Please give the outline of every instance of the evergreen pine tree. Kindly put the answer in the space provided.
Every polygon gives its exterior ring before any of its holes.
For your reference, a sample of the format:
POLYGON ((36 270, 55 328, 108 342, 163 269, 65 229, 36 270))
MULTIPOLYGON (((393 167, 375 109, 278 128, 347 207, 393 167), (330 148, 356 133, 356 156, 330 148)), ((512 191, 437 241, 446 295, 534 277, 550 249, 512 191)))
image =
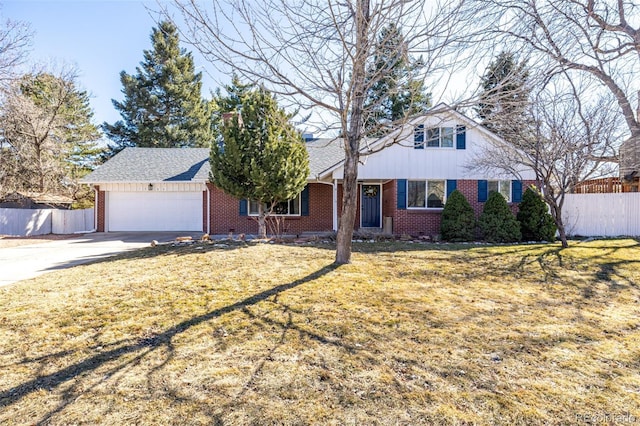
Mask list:
POLYGON ((237 75, 233 73, 231 84, 225 86, 226 95, 218 87, 216 90, 215 95, 211 101, 210 109, 212 113, 211 121, 212 131, 215 138, 219 139, 221 136, 221 127, 223 123, 223 116, 227 113, 240 111, 242 104, 242 99, 250 92, 255 89, 254 85, 241 82, 237 75))
POLYGON ((490 193, 479 219, 479 225, 485 240, 489 242, 495 242, 499 243, 520 241, 521 236, 520 225, 515 216, 510 209, 504 197, 499 193, 494 191, 490 193))
POLYGON ((114 106, 120 113, 122 119, 113 124, 104 123, 103 128, 106 134, 115 144, 109 146, 112 155, 128 146, 147 147, 209 147, 211 139, 211 132, 209 106, 201 97, 202 73, 196 73, 191 53, 180 47, 177 29, 171 22, 165 21, 152 30, 151 39, 153 49, 143 51, 144 59, 136 69, 136 75, 129 75, 123 70, 119 76, 123 87, 124 101, 112 101, 114 106))
POLYGON ((474 239, 474 234, 476 222, 475 218, 475 214, 473 209, 463 194, 459 190, 454 190, 447 198, 442 214, 441 223, 441 235, 443 240, 456 242, 471 241, 474 239))
POLYGON ((390 24, 381 31, 376 44, 373 63, 367 70, 367 79, 373 82, 368 91, 364 107, 366 115, 365 128, 374 134, 382 134, 387 130, 393 129, 399 120, 424 112, 430 105, 430 95, 425 93, 423 82, 418 76, 422 65, 420 60, 411 60, 408 55, 408 47, 400 28, 394 24, 390 24))
POLYGON ((261 239, 266 237, 266 219, 278 203, 295 198, 305 187, 309 173, 308 154, 300 133, 289 122, 290 117, 280 108, 272 95, 263 88, 243 92, 240 98, 241 103, 239 112, 227 118, 221 127, 221 142, 212 145, 210 158, 211 168, 210 180, 226 193, 240 199, 247 199, 258 203, 258 233, 261 239))
POLYGON ((519 205, 519 210, 517 214, 517 218, 520 223, 523 241, 555 241, 556 227, 555 222, 548 210, 548 207, 538 192, 529 187, 523 194, 522 201, 519 205))
POLYGON ((529 72, 525 61, 518 62, 517 56, 511 52, 502 52, 490 64, 481 80, 481 88, 480 103, 475 109, 483 125, 508 141, 520 138, 527 128, 526 110, 529 104, 530 89, 528 85, 529 72))

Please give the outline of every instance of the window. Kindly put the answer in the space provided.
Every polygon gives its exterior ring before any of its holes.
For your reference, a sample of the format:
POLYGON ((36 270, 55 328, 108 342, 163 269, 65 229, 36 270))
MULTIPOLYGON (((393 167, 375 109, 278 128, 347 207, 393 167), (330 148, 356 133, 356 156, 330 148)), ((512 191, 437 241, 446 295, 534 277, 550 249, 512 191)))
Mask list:
POLYGON ((424 147, 424 126, 425 125, 421 124, 414 128, 414 148, 417 149, 423 149, 424 147))
POLYGON ((409 180, 407 183, 407 208, 440 208, 444 207, 445 199, 445 181, 443 180, 415 181, 409 180))
POLYGON ((500 180, 498 181, 488 181, 487 184, 488 193, 497 192, 501 194, 505 198, 507 202, 511 201, 511 180, 500 180))
MULTIPOLYGON (((272 214, 282 216, 296 216, 300 215, 300 204, 301 198, 299 193, 294 199, 278 203, 274 206, 272 214)), ((258 215, 258 201, 249 201, 249 215, 254 216, 258 215)), ((269 207, 265 204, 263 204, 265 210, 269 207)))
POLYGON ((455 132, 454 127, 439 127, 427 129, 425 132, 424 125, 418 125, 414 130, 414 149, 421 149, 425 146, 435 148, 441 147, 444 148, 454 148, 454 138, 455 132), (426 143, 425 140, 425 135, 426 137, 426 143))
POLYGON ((408 192, 407 207, 412 208, 424 208, 425 206, 426 192, 425 181, 408 181, 408 192))

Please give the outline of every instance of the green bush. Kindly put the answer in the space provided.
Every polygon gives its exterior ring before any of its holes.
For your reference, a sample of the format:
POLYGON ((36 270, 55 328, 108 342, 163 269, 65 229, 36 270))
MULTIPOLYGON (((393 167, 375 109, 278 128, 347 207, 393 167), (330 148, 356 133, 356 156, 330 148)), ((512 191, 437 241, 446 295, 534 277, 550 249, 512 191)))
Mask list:
POLYGON ((489 242, 498 242, 498 243, 519 241, 521 237, 520 225, 515 216, 511 211, 504 197, 499 192, 491 192, 484 206, 483 211, 479 219, 479 224, 485 240, 489 242))
POLYGON ((555 241, 556 227, 554 219, 548 211, 548 207, 542 198, 539 192, 529 187, 523 194, 522 202, 519 205, 519 210, 517 215, 517 219, 520 223, 520 227, 522 235, 522 239, 526 241, 555 241))
POLYGON ((475 218, 475 214, 473 209, 463 194, 459 190, 454 190, 448 197, 442 213, 441 226, 441 235, 443 240, 456 242, 469 241, 473 241, 476 223, 475 218))

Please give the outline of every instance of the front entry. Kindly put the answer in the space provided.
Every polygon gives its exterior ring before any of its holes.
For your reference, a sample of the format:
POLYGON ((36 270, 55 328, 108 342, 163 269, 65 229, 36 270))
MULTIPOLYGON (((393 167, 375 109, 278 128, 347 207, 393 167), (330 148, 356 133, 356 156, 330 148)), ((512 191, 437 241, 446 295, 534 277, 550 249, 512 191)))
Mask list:
POLYGON ((361 226, 364 228, 382 228, 381 219, 381 185, 373 184, 363 184, 361 188, 361 226))

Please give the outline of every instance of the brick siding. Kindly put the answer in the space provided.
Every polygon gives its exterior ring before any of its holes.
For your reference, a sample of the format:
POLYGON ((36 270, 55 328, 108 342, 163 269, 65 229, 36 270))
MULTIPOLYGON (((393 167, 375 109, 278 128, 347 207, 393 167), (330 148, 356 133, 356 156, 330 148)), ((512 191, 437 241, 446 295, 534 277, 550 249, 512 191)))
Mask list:
POLYGON ((106 215, 105 202, 105 191, 101 191, 97 186, 98 191, 97 196, 97 217, 96 232, 105 232, 105 219, 106 215))
MULTIPOLYGON (((386 210, 383 208, 384 215, 393 217, 393 230, 394 234, 407 234, 416 236, 425 235, 433 236, 440 233, 441 215, 442 210, 428 210, 398 209, 396 201, 397 183, 395 181, 385 184, 385 196, 389 193, 390 202, 389 206, 386 210)), ((474 210, 477 218, 479 217, 484 206, 484 202, 478 202, 478 180, 457 180, 457 188, 467 199, 474 210)), ((523 192, 531 185, 536 183, 533 181, 523 181, 523 192)), ((518 210, 518 203, 510 203, 511 210, 515 215, 518 210)))
MULTIPOLYGON (((311 183, 309 187, 309 216, 291 216, 284 217, 281 232, 285 234, 300 234, 305 231, 312 232, 318 232, 331 231, 333 226, 332 211, 332 185, 311 183)), ((239 215, 239 200, 226 194, 220 189, 208 183, 210 191, 211 207, 210 221, 211 225, 211 234, 226 234, 230 233, 237 234, 243 233, 248 234, 256 234, 258 230, 258 225, 255 217, 239 215)))

